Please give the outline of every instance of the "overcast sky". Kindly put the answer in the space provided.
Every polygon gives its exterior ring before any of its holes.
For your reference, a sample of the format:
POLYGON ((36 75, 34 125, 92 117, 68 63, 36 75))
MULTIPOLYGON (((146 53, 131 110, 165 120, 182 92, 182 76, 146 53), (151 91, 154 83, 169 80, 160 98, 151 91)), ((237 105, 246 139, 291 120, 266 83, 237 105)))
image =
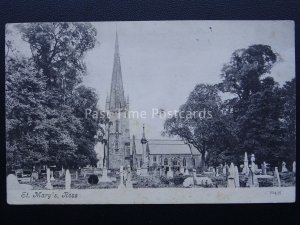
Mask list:
POLYGON ((270 45, 272 49, 281 55, 282 60, 275 65, 272 71, 272 76, 281 84, 295 76, 294 51, 294 23, 289 21, 181 21, 159 21, 155 22, 97 22, 93 23, 98 32, 97 38, 99 42, 95 48, 87 54, 86 58, 88 73, 84 80, 85 84, 96 89, 100 99, 99 106, 104 108, 106 95, 110 91, 116 27, 118 31, 121 62, 125 95, 129 95, 130 101, 130 110, 147 111, 147 119, 139 119, 131 120, 131 134, 141 137, 141 125, 145 122, 147 138, 161 138, 161 132, 163 128, 163 120, 157 117, 152 120, 152 108, 160 108, 167 110, 176 110, 184 103, 191 90, 199 83, 208 83, 213 84, 221 81, 220 72, 223 64, 229 61, 231 55, 236 49, 245 48, 254 44, 263 44, 270 45))
MULTIPOLYGON (((163 120, 157 117, 152 120, 152 108, 160 108, 166 110, 175 110, 186 101, 186 99, 197 83, 207 83, 214 84, 221 81, 220 72, 223 64, 229 61, 231 55, 235 50, 255 44, 264 44, 269 45, 283 58, 274 67, 271 74, 281 85, 286 81, 295 77, 294 28, 294 23, 290 21, 159 21, 155 22, 93 22, 98 32, 97 38, 98 42, 94 49, 88 52, 85 58, 88 73, 84 80, 84 84, 94 88, 99 96, 99 107, 104 109, 106 96, 110 91, 116 27, 118 31, 121 62, 125 95, 130 97, 130 111, 147 111, 147 119, 141 119, 131 120, 130 132, 140 138, 142 131, 142 124, 145 123, 146 129, 147 138, 161 138, 161 132, 163 128, 163 120)), ((14 37, 17 50, 29 54, 28 44, 23 44, 17 32, 14 37)), ((9 29, 14 31, 14 27, 9 24, 9 29)))

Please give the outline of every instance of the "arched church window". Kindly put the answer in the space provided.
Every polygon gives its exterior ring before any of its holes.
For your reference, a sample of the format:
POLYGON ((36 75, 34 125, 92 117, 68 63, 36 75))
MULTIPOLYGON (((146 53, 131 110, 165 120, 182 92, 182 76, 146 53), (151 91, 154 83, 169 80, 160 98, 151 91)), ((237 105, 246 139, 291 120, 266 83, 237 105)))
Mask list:
POLYGON ((173 164, 175 167, 177 165, 177 161, 178 160, 174 159, 173 164))
POLYGON ((153 156, 153 162, 156 162, 156 156, 153 156))
POLYGON ((168 159, 166 157, 164 160, 164 165, 168 165, 168 159))
POLYGON ((187 159, 183 158, 183 166, 186 166, 186 160, 187 159))
POLYGON ((193 163, 194 168, 196 166, 196 162, 195 158, 192 159, 193 163))

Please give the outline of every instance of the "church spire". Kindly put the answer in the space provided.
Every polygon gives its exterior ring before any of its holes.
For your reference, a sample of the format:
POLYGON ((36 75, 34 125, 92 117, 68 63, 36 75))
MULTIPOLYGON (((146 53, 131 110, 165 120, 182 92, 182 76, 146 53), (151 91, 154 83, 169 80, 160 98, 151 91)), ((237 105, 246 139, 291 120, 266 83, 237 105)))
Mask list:
POLYGON ((142 144, 146 144, 148 142, 145 136, 145 127, 143 123, 143 132, 141 142, 142 144))
POLYGON ((119 50, 118 35, 117 31, 116 30, 115 46, 114 59, 112 76, 111 85, 110 97, 109 106, 109 110, 112 111, 120 110, 126 107, 126 101, 124 95, 123 83, 122 78, 121 66, 119 50))

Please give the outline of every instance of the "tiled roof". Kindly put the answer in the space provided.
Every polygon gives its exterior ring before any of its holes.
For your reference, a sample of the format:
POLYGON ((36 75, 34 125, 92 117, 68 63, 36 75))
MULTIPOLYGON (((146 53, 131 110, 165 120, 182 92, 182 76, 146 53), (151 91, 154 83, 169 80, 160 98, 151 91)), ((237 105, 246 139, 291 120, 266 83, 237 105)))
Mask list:
MULTIPOLYGON (((191 154, 196 155, 200 155, 199 151, 193 147, 190 148, 189 145, 184 143, 184 141, 178 140, 158 139, 149 139, 148 142, 150 153, 151 154, 164 154, 189 155, 191 154)), ((141 144, 139 139, 135 139, 136 153, 138 154, 142 154, 142 144, 141 144)))

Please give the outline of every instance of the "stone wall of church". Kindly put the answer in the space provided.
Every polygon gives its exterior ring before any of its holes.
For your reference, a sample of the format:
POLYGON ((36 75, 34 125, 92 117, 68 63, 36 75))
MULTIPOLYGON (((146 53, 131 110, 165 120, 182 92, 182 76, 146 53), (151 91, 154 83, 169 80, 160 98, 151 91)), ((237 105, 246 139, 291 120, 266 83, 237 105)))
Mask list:
POLYGON ((120 169, 120 166, 125 166, 130 165, 130 140, 129 123, 128 119, 125 115, 126 112, 121 112, 121 114, 115 113, 111 113, 110 115, 110 119, 113 123, 111 127, 110 126, 109 137, 109 169, 120 169), (117 135, 117 124, 118 122, 118 128, 119 132, 117 135), (116 146, 116 141, 118 143, 116 146))
POLYGON ((166 155, 149 155, 149 163, 150 167, 161 166, 169 167, 167 166, 176 167, 183 167, 187 166, 188 169, 191 169, 200 167, 201 161, 201 157, 197 155, 198 156, 186 155, 181 155, 170 154, 166 155))

